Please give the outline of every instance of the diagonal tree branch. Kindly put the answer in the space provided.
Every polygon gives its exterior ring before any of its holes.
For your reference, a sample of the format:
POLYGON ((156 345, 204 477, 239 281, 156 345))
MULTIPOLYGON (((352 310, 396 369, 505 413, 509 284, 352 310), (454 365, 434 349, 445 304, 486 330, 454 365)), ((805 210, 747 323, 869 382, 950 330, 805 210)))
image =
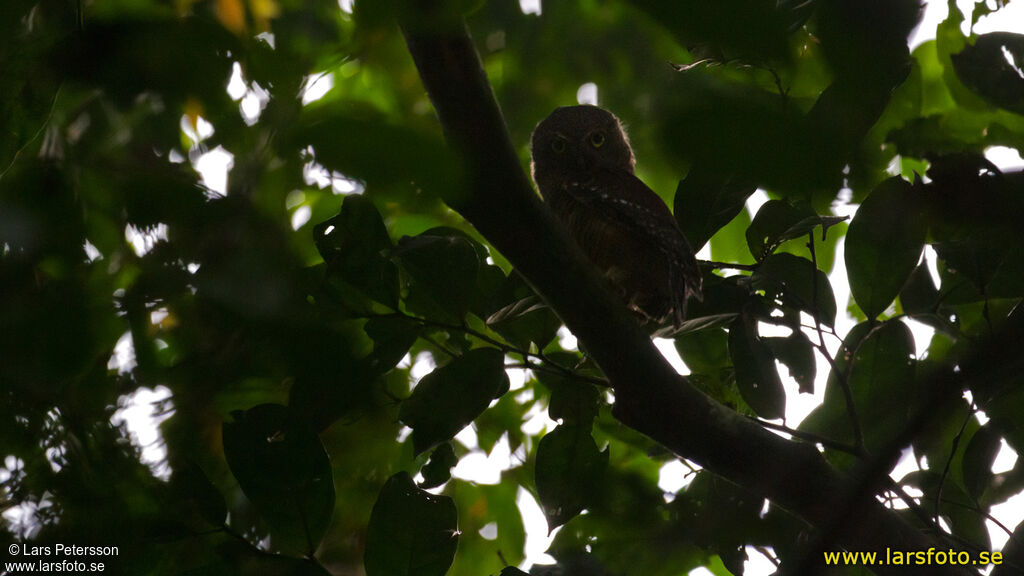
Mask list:
MULTIPOLYGON (((887 549, 924 550, 941 544, 903 522, 896 514, 884 508, 857 478, 846 476, 829 466, 812 445, 786 440, 728 409, 698 391, 672 369, 541 202, 522 170, 477 53, 460 18, 441 18, 428 13, 402 25, 407 44, 438 115, 449 145, 463 158, 469 177, 469 194, 451 204, 517 268, 549 302, 609 378, 615 391, 614 415, 626 425, 651 437, 672 451, 790 510, 837 544, 851 550, 875 552, 884 558, 887 549)), ((971 574, 967 569, 948 566, 897 567, 875 566, 880 574, 971 574)))

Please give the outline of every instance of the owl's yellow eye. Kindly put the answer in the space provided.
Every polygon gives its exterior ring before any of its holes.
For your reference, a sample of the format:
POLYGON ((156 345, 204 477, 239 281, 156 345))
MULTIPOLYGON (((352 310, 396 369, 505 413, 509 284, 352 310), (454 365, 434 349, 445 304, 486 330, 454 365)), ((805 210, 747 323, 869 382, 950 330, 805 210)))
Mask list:
POLYGON ((552 150, 557 153, 561 153, 565 151, 566 145, 566 141, 562 138, 557 138, 552 141, 551 146, 552 150))
POLYGON ((590 144, 595 148, 599 148, 605 143, 606 139, 604 133, 600 132, 596 132, 590 136, 590 144))

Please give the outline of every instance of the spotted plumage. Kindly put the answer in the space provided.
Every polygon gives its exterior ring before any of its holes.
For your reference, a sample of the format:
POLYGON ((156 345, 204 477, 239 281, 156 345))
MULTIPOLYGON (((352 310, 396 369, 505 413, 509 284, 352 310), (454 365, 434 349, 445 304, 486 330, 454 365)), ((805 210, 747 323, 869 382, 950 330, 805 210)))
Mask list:
POLYGON ((645 317, 659 322, 671 317, 676 327, 685 319, 687 298, 701 298, 701 277, 691 248, 664 202, 634 174, 634 156, 622 126, 614 115, 596 106, 559 107, 537 126, 532 137, 533 177, 541 194, 594 264, 601 270, 631 308, 645 317))

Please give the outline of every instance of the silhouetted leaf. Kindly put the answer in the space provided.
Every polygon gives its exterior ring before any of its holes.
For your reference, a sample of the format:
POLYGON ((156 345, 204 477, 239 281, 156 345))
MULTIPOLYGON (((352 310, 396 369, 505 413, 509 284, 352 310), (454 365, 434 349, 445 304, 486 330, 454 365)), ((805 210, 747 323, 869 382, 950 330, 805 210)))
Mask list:
POLYGON ((600 406, 601 396, 600 392, 596 386, 581 381, 554 375, 546 375, 540 379, 551 391, 551 397, 548 409, 550 418, 569 424, 586 428, 591 426, 600 406))
POLYGON ((911 407, 916 369, 914 341, 909 329, 901 321, 889 321, 881 324, 861 323, 851 329, 835 356, 836 362, 827 382, 823 404, 814 410, 801 425, 801 429, 852 444, 855 439, 852 433, 851 414, 848 409, 841 382, 845 378, 853 399, 855 413, 860 423, 866 447, 871 450, 884 445, 905 426, 911 407))
POLYGON ((971 89, 979 94, 992 104, 1020 114, 1024 112, 1024 60, 1024 35, 1008 32, 995 32, 981 35, 970 45, 966 46, 960 53, 951 55, 952 63, 958 77, 971 89))
POLYGON ((338 215, 317 225, 313 230, 314 240, 321 255, 328 266, 329 278, 336 278, 360 291, 370 298, 392 308, 397 308, 398 296, 398 276, 396 266, 385 257, 392 244, 379 213, 371 200, 363 196, 347 196, 338 215))
POLYGON ((397 258, 406 276, 409 289, 406 304, 410 310, 428 317, 451 322, 459 323, 467 312, 476 292, 477 273, 482 264, 474 242, 460 233, 443 229, 434 229, 415 237, 401 239, 392 254, 397 258))
MULTIPOLYGON (((674 341, 675 347, 683 360, 693 373, 714 374, 722 368, 730 364, 727 332, 719 328, 691 332, 676 336, 674 341)), ((735 316, 730 317, 730 323, 734 320, 735 316)))
MULTIPOLYGON (((693 315, 691 319, 685 320, 677 327, 668 328, 664 330, 664 337, 678 337, 706 330, 728 326, 736 317, 737 313, 724 313, 722 314, 714 314, 699 316, 693 315)), ((662 336, 662 330, 658 330, 655 335, 662 336)))
POLYGON ((224 422, 223 439, 225 456, 232 471, 246 495, 271 526, 272 542, 276 548, 294 553, 313 553, 328 526, 333 510, 335 493, 330 462, 318 436, 302 422, 296 421, 285 406, 265 404, 234 414, 235 422, 224 422))
POLYGON ((786 397, 770 349, 758 334, 756 321, 744 314, 730 325, 728 339, 729 349, 736 376, 736 383, 745 402, 760 416, 767 419, 783 418, 785 411, 786 397))
POLYGON ((223 497, 198 465, 193 462, 187 462, 175 467, 170 484, 173 493, 178 496, 186 509, 185 512, 190 513, 194 512, 206 522, 213 526, 221 526, 226 522, 227 510, 223 497))
POLYGON ((420 485, 421 488, 426 489, 434 488, 443 484, 451 478, 451 468, 458 464, 458 459, 450 442, 446 442, 437 446, 432 453, 428 462, 421 470, 424 480, 420 485))
POLYGON ((972 498, 980 499, 993 477, 992 468, 1001 446, 1000 436, 996 431, 987 426, 982 426, 974 434, 965 448, 961 465, 965 488, 972 498))
POLYGON ((296 128, 294 145, 312 144, 316 160, 329 169, 338 171, 349 177, 362 179, 370 187, 402 190, 400 197, 413 199, 420 190, 436 198, 442 198, 450 204, 457 205, 464 193, 461 180, 462 172, 458 160, 442 142, 439 134, 432 134, 370 118, 356 117, 349 111, 340 110, 328 105, 305 113, 300 124, 296 128))
POLYGON ((602 475, 608 463, 609 450, 599 451, 587 427, 572 425, 562 425, 544 436, 538 445, 535 475, 538 496, 548 524, 549 532, 573 518, 592 502, 600 485, 602 475))
POLYGON ((370 358, 370 366, 381 372, 385 372, 393 368, 408 352, 420 333, 420 325, 414 320, 401 316, 383 316, 369 319, 364 327, 365 332, 374 342, 374 349, 370 358))
POLYGON ((695 250, 699 250, 717 231, 727 224, 744 208, 746 199, 755 191, 755 187, 734 177, 723 176, 697 166, 693 168, 684 180, 679 181, 674 198, 674 214, 682 232, 695 250))
POLYGON ((827 275, 814 267, 812 261, 786 253, 777 253, 769 257, 753 274, 752 281, 755 288, 764 290, 769 298, 778 298, 784 305, 807 312, 827 326, 834 326, 837 311, 835 297, 827 275))
POLYGON ((450 439, 483 412, 493 400, 504 394, 509 389, 509 381, 504 369, 504 356, 500 350, 489 348, 479 348, 467 352, 446 365, 438 368, 420 380, 410 397, 401 403, 399 418, 413 430, 413 444, 415 453, 419 454, 441 442, 450 439))
POLYGON ((932 312, 938 303, 939 292, 925 262, 921 264, 915 267, 899 294, 900 302, 904 311, 909 314, 932 312))
POLYGON ((769 200, 758 211, 746 232, 747 244, 756 260, 761 261, 771 254, 779 245, 785 241, 805 236, 818 226, 822 226, 824 231, 836 224, 845 220, 846 217, 820 216, 808 209, 800 209, 780 200, 769 200))
POLYGON ((816 366, 814 352, 811 344, 806 335, 801 332, 795 332, 787 337, 773 337, 764 339, 771 350, 774 357, 788 368, 791 376, 797 381, 799 392, 804 393, 814 394, 814 381, 816 374, 816 366))
POLYGON ((378 496, 367 529, 364 563, 367 576, 443 576, 451 565, 458 543, 457 511, 454 502, 446 496, 436 496, 416 487, 408 473, 400 472, 388 479, 378 496))
POLYGON ((528 294, 499 309, 485 320, 488 326, 521 348, 528 348, 531 342, 543 349, 555 336, 562 322, 544 301, 529 288, 517 275, 512 274, 506 282, 507 288, 517 294, 528 292, 528 294))
POLYGON ((891 178, 878 186, 861 206, 850 225, 845 246, 845 257, 852 295, 869 319, 880 315, 897 296, 919 260, 924 244, 926 227, 917 193, 911 184, 899 178, 891 178))

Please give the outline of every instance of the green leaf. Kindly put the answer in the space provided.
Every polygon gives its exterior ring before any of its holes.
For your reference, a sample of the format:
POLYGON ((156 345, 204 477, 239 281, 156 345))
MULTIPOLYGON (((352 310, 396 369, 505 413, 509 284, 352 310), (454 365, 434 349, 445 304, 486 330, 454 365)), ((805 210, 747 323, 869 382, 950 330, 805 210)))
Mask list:
POLYGON ((409 127, 390 124, 380 118, 356 118, 352 112, 339 110, 336 104, 329 103, 306 111, 292 134, 292 146, 300 149, 305 145, 312 145, 316 161, 328 168, 365 181, 368 188, 394 191, 398 198, 409 201, 421 201, 415 194, 421 190, 436 198, 442 198, 450 205, 457 205, 463 196, 462 171, 457 159, 437 134, 420 131, 409 127))
POLYGON ((692 526, 698 526, 694 539, 697 544, 718 554, 733 574, 741 573, 746 555, 744 548, 745 540, 738 534, 756 532, 760 529, 763 499, 732 483, 705 470, 700 470, 693 480, 670 506, 674 516, 678 514, 680 522, 692 526))
POLYGON ((457 512, 454 502, 446 496, 436 496, 416 487, 408 473, 400 472, 388 479, 374 505, 367 530, 364 563, 367 576, 444 576, 453 561, 458 542, 457 512))
POLYGON ((709 314, 701 316, 695 316, 683 322, 677 327, 665 328, 667 329, 655 331, 655 337, 679 337, 694 333, 728 326, 737 317, 737 313, 722 313, 718 314, 709 314))
POLYGON ((405 274, 409 292, 405 303, 409 310, 427 317, 460 324, 476 294, 478 271, 482 264, 476 243, 460 232, 437 227, 418 236, 402 238, 392 253, 398 260, 405 274))
POLYGON ((399 287, 397 268, 385 255, 391 249, 392 243, 379 213, 371 200, 365 196, 351 195, 346 198, 338 215, 315 226, 313 230, 314 240, 318 250, 328 266, 328 276, 355 288, 371 299, 396 310, 398 304, 399 287))
POLYGON ((950 478, 932 470, 920 470, 907 474, 899 483, 919 489, 925 494, 921 499, 922 508, 931 516, 936 514, 937 499, 941 494, 941 502, 938 502, 938 514, 951 525, 953 533, 981 549, 991 549, 991 543, 984 516, 976 511, 976 503, 955 483, 950 481, 950 478))
POLYGON ((745 314, 733 322, 729 329, 728 342, 736 377, 736 382, 743 399, 759 416, 768 419, 784 418, 786 399, 784 389, 775 366, 775 362, 769 347, 758 334, 756 320, 745 314))
POLYGON ((370 357, 370 366, 379 372, 383 373, 395 367, 408 352, 420 333, 420 326, 415 320, 402 316, 384 316, 372 318, 367 321, 364 327, 365 332, 374 342, 374 347, 370 357))
POLYGON ((967 492, 972 498, 977 499, 981 497, 993 478, 992 467, 1001 446, 1001 439, 998 433, 991 427, 986 425, 976 431, 965 449, 961 464, 964 483, 967 492))
POLYGON ((913 315, 933 312, 938 302, 939 292, 925 262, 915 267, 901 291, 899 295, 901 305, 905 313, 913 315))
POLYGON ((190 556, 182 559, 191 566, 189 574, 227 574, 243 576, 332 576, 316 559, 298 558, 264 552, 245 541, 230 540, 216 545, 216 553, 220 561, 210 566, 203 566, 197 569, 191 562, 195 561, 190 556))
POLYGON ((604 470, 608 465, 609 453, 607 447, 603 452, 598 449, 587 427, 571 425, 561 425, 541 439, 537 449, 535 478, 539 500, 548 523, 549 532, 576 516, 596 498, 604 470))
POLYGON ((752 255, 760 262, 773 253, 783 242, 808 235, 816 226, 822 226, 825 231, 832 226, 846 220, 846 217, 820 216, 809 209, 797 208, 782 200, 769 200, 757 212, 746 232, 747 243, 752 255))
POLYGON ((960 53, 951 55, 954 70, 964 85, 980 95, 991 104, 1019 114, 1024 114, 1024 79, 1021 74, 1024 69, 1024 35, 1007 32, 997 32, 980 35, 972 45, 968 45, 960 53))
POLYGON ((550 375, 546 375, 540 379, 552 391, 548 410, 550 418, 569 424, 589 428, 597 415, 601 401, 601 394, 597 387, 577 380, 550 375))
POLYGON ((698 167, 693 168, 684 180, 679 182, 674 199, 674 214, 684 235, 695 250, 699 250, 719 230, 735 218, 744 208, 746 200, 755 190, 754 186, 733 177, 726 177, 698 167))
POLYGON ((879 324, 861 323, 850 330, 835 357, 836 364, 828 379, 823 403, 801 424, 800 429, 851 444, 855 441, 850 416, 841 384, 842 374, 847 374, 847 382, 853 398, 854 408, 862 429, 867 450, 875 450, 886 445, 905 426, 914 396, 914 380, 916 371, 915 346, 910 329, 901 321, 893 320, 879 324))
POLYGON ((189 514, 193 513, 211 526, 223 526, 227 516, 227 509, 223 496, 211 482, 199 466, 192 461, 174 466, 170 484, 172 492, 178 499, 176 512, 189 514))
POLYGON ((458 464, 458 459, 450 442, 445 442, 435 448, 428 462, 421 470, 424 480, 420 485, 422 489, 429 489, 434 488, 443 484, 449 480, 451 476, 451 468, 458 464))
POLYGON ((979 427, 964 451, 964 459, 961 463, 964 474, 964 486, 972 498, 979 499, 988 487, 992 480, 992 465, 1001 445, 999 435, 991 426, 986 425, 979 427))
POLYGON ((419 454, 442 442, 450 439, 487 409, 490 402, 504 394, 509 389, 509 381, 504 369, 504 357, 501 351, 493 348, 478 348, 468 352, 422 378, 409 398, 402 402, 399 414, 400 420, 413 429, 412 439, 415 453, 419 454))
POLYGON ((486 320, 488 326, 520 348, 528 348, 531 342, 542 350, 555 336, 562 322, 552 310, 517 274, 509 275, 504 288, 516 294, 526 294, 492 313, 486 320))
POLYGON ((333 510, 335 494, 330 462, 318 436, 307 426, 296 420, 286 407, 274 404, 263 404, 242 412, 234 412, 235 422, 224 422, 222 431, 225 456, 233 474, 244 492, 270 526, 272 545, 279 550, 295 553, 312 554, 329 525, 333 510))
POLYGON ((835 297, 827 275, 815 268, 811 261, 788 253, 778 253, 772 255, 759 267, 752 277, 753 286, 764 291, 769 298, 779 298, 784 305, 807 312, 828 327, 834 326, 837 311, 835 297))
POLYGON ((682 359, 693 373, 713 375, 730 364, 727 332, 722 329, 708 329, 676 336, 674 344, 682 359))
POLYGON ((799 392, 813 394, 814 390, 814 381, 816 374, 816 365, 813 348, 806 335, 801 332, 795 332, 787 337, 764 338, 775 358, 789 369, 790 375, 797 381, 799 392))
POLYGON ((917 192, 911 184, 895 176, 880 184, 860 207, 850 225, 845 244, 845 257, 852 295, 868 318, 877 318, 897 296, 920 259, 927 229, 917 192))

